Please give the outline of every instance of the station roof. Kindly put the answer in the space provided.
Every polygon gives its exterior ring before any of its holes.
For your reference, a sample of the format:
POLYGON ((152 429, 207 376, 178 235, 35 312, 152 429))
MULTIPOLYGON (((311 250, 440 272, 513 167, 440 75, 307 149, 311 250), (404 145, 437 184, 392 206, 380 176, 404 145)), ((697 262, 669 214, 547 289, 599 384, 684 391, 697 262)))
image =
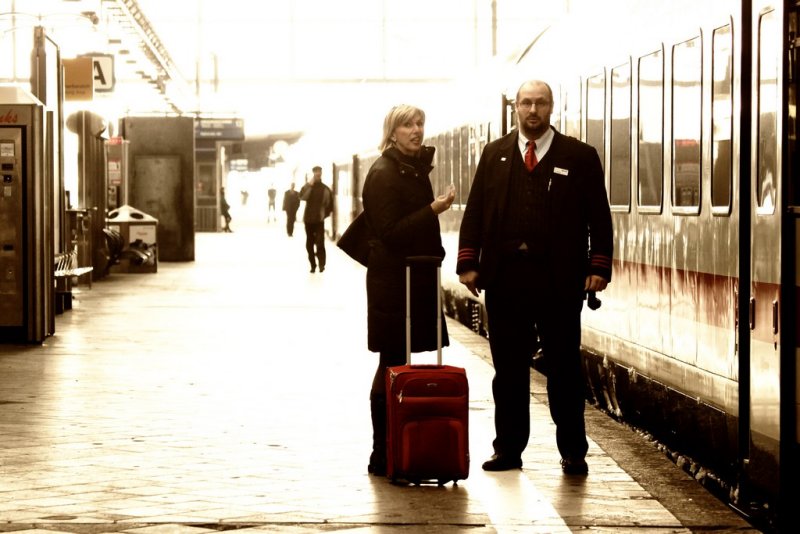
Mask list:
POLYGON ((378 137, 381 119, 390 106, 403 101, 425 106, 436 106, 436 99, 447 99, 452 82, 498 58, 509 57, 566 8, 544 0, 261 0, 60 0, 9 0, 16 13, 0 13, 0 32, 10 22, 13 30, 25 23, 47 26, 62 46, 63 58, 94 52, 114 55, 117 88, 111 98, 127 112, 198 113, 222 116, 243 116, 248 135, 269 135, 277 132, 313 129, 325 124, 358 121, 357 115, 370 116, 378 137))

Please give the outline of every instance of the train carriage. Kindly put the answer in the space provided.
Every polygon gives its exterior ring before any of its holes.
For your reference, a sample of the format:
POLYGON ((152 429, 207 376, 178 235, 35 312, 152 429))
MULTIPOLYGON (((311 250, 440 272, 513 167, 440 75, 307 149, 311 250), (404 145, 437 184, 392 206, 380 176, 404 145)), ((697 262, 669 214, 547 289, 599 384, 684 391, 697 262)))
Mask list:
MULTIPOLYGON (((483 118, 431 135, 425 143, 437 146, 436 168, 431 177, 436 192, 452 181, 461 195, 441 220, 451 277, 444 281, 448 311, 480 333, 487 329, 481 300, 468 295, 454 276, 458 226, 479 155, 487 141, 513 127, 513 99, 520 82, 535 77, 549 82, 554 92, 553 126, 594 146, 603 161, 614 226, 614 279, 602 296, 600 312, 584 312, 582 338, 590 399, 613 415, 651 433, 676 456, 689 459, 690 472, 755 521, 785 527, 797 517, 791 503, 800 453, 798 340, 798 219, 800 200, 796 185, 796 122, 798 1, 675 0, 646 2, 573 2, 570 16, 539 35, 511 68, 497 95, 505 104, 486 111, 483 118)), ((354 157, 352 175, 364 176, 372 160, 354 157)))

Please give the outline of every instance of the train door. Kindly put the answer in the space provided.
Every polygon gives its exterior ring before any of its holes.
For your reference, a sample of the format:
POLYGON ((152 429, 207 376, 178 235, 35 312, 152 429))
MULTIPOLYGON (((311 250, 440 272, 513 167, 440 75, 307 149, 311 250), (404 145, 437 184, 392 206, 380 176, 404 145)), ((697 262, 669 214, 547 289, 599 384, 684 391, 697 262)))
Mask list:
MULTIPOLYGON (((788 328, 792 336, 784 336, 782 360, 784 364, 784 383, 782 387, 782 424, 785 429, 782 455, 785 459, 782 480, 783 509, 788 510, 793 505, 789 501, 800 476, 800 335, 798 331, 798 318, 800 307, 800 224, 800 185, 797 178, 800 167, 797 149, 797 142, 800 131, 797 114, 798 98, 800 91, 800 18, 800 2, 795 1, 787 17, 788 36, 794 41, 784 40, 788 44, 787 65, 787 82, 785 92, 785 111, 786 130, 784 160, 786 171, 784 180, 787 202, 787 214, 789 230, 784 239, 792 249, 789 262, 785 263, 785 278, 790 282, 784 284, 782 300, 792 306, 784 306, 782 324, 795 326, 788 328)), ((797 511, 791 519, 784 513, 784 524, 795 522, 797 511)))
MULTIPOLYGON (((791 482, 789 472, 792 453, 796 454, 797 381, 796 372, 795 310, 797 292, 796 255, 799 249, 795 240, 798 210, 790 206, 792 186, 789 152, 793 149, 793 125, 788 119, 794 108, 789 106, 787 60, 789 3, 777 3, 772 0, 757 0, 752 3, 752 81, 750 153, 750 205, 749 360, 746 364, 747 380, 743 381, 741 395, 749 396, 749 440, 745 458, 745 476, 749 485, 769 500, 783 500, 790 493, 784 490, 791 482)), ((785 500, 778 513, 785 518, 787 510, 785 500)))

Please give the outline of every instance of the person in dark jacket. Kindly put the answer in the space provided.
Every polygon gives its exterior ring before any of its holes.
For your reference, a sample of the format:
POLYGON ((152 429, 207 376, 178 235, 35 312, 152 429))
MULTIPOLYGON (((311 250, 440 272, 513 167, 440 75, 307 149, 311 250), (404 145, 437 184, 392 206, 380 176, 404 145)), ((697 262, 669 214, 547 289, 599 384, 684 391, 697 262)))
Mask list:
POLYGON ((461 282, 476 296, 484 288, 495 377, 492 383, 495 406, 494 455, 482 465, 486 471, 500 471, 522 467, 521 455, 529 440, 530 358, 538 337, 545 359, 550 413, 556 425, 556 440, 562 459, 561 464, 564 474, 582 475, 588 472, 585 456, 588 448, 584 423, 584 387, 580 349, 580 315, 586 291, 602 291, 611 279, 613 248, 612 224, 601 162, 594 148, 549 127, 554 98, 549 85, 536 79, 521 85, 515 100, 519 129, 487 145, 481 155, 460 227, 457 273, 461 282))
POLYGON ((310 265, 310 272, 314 273, 318 265, 320 272, 324 272, 326 265, 326 254, 325 243, 324 220, 332 213, 333 199, 331 190, 321 180, 322 168, 316 165, 312 170, 313 175, 311 181, 303 186, 299 193, 300 200, 306 201, 303 218, 306 234, 306 248, 310 265))
MULTIPOLYGON (((380 354, 370 393, 371 411, 373 427, 373 449, 367 470, 374 475, 386 475, 386 400, 385 377, 386 367, 406 364, 405 320, 405 257, 420 255, 444 257, 438 215, 450 208, 454 198, 453 189, 435 198, 429 175, 435 148, 423 146, 425 114, 421 109, 408 105, 397 105, 385 116, 381 146, 382 154, 371 166, 365 180, 362 195, 364 210, 368 226, 374 237, 368 258, 366 279, 368 311, 368 350, 380 354)), ((436 351, 436 320, 442 321, 442 343, 445 347, 449 342, 443 317, 435 318, 437 293, 435 266, 413 270, 411 286, 411 352, 436 351)))
POLYGON ((230 225, 232 218, 230 214, 230 206, 226 199, 225 188, 221 186, 220 191, 220 212, 224 220, 224 224, 223 229, 224 232, 232 232, 230 225))
POLYGON ((299 194, 295 189, 295 185, 292 181, 288 190, 285 191, 282 203, 282 210, 286 212, 286 225, 287 235, 291 238, 293 235, 294 226, 296 219, 296 214, 299 208, 300 202, 299 194))

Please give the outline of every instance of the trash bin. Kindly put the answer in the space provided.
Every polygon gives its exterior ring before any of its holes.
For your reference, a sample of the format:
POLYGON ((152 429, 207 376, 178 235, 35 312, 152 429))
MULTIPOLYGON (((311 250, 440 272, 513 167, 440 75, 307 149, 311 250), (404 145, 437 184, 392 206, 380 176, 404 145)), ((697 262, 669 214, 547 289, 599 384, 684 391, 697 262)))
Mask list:
POLYGON ((107 226, 110 230, 118 232, 122 237, 123 248, 118 260, 110 269, 110 272, 131 273, 156 273, 158 260, 156 236, 158 220, 151 216, 129 205, 124 205, 109 212, 106 221, 107 226))

